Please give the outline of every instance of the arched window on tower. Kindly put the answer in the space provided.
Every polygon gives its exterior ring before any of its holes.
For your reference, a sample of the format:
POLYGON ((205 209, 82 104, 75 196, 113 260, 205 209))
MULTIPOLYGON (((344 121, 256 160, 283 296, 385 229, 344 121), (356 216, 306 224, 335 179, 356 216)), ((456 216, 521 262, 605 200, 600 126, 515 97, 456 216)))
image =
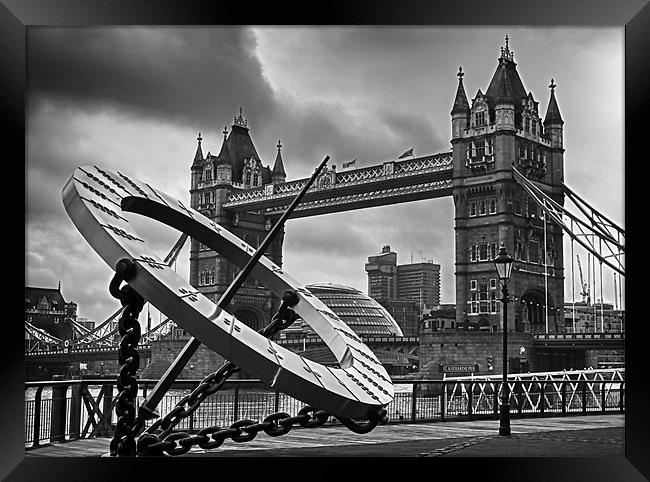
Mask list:
POLYGON ((258 171, 256 171, 253 176, 253 185, 254 187, 258 187, 259 176, 257 172, 258 171))

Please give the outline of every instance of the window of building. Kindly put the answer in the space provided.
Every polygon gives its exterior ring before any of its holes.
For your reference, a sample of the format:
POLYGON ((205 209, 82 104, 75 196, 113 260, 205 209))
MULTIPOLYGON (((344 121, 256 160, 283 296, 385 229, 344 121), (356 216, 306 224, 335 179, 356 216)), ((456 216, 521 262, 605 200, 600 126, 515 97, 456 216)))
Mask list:
POLYGON ((251 179, 251 175, 250 171, 247 171, 245 175, 245 185, 250 185, 251 179))
POLYGON ((529 198, 527 202, 527 215, 534 218, 537 217, 538 213, 537 205, 533 199, 529 198))
POLYGON ((521 215, 522 213, 521 207, 521 203, 519 200, 515 200, 514 203, 514 211, 516 215, 521 215))
POLYGON ((492 214, 496 214, 496 198, 491 198, 489 201, 489 213, 492 214))
POLYGON ((528 260, 531 262, 535 263, 539 263, 539 243, 536 241, 530 241, 529 246, 528 260))
POLYGON ((525 119, 525 124, 524 122, 525 129, 524 129, 526 133, 529 133, 530 131, 530 120, 527 116, 525 119))
POLYGON ((479 215, 486 215, 486 204, 485 200, 481 200, 479 203, 479 215))
POLYGON ((254 173, 253 178, 253 184, 254 186, 258 186, 258 181, 259 177, 257 173, 254 173))
POLYGON ((497 287, 497 279, 493 279, 495 278, 491 279, 490 280, 490 289, 496 289, 497 287))
POLYGON ((475 125, 478 126, 484 126, 486 123, 485 115, 485 111, 480 111, 475 113, 475 125))
POLYGON ((470 299, 470 313, 473 314, 477 314, 479 309, 478 294, 476 293, 472 293, 470 299))
POLYGON ((496 258, 497 252, 497 247, 495 243, 491 243, 493 244, 490 244, 490 259, 492 260, 496 258))
POLYGON ((471 247, 470 254, 470 261, 474 262, 477 261, 477 247, 476 245, 472 245, 471 247))
POLYGON ((477 290, 477 280, 470 280, 470 289, 473 291, 477 290))
POLYGON ((493 140, 494 139, 490 138, 486 140, 486 150, 487 150, 486 154, 488 155, 492 155, 493 153, 493 140))
POLYGON ((476 207, 476 203, 475 201, 471 201, 469 204, 469 216, 472 217, 476 216, 477 214, 476 207))
POLYGON ((484 242, 482 242, 479 246, 479 261, 487 261, 488 259, 488 244, 484 242))
POLYGON ((490 313, 497 313, 498 308, 498 304, 496 298, 496 292, 490 292, 490 313))
POLYGON ((532 135, 536 136, 537 126, 537 120, 533 121, 531 127, 532 135))

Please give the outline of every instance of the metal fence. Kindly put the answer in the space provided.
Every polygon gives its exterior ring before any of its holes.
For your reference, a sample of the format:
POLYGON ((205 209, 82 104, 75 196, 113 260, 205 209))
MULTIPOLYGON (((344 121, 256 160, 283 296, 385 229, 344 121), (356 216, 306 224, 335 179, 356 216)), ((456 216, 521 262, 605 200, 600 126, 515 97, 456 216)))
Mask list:
MULTIPOLYGON (((25 448, 37 447, 42 443, 54 442, 87 438, 112 436, 116 419, 113 406, 116 393, 113 379, 87 379, 81 380, 26 382, 25 409, 25 448)), ((493 380, 418 380, 395 382, 396 393, 392 402, 386 407, 390 423, 405 423, 486 418, 498 418, 501 382, 493 380)), ((625 382, 621 380, 602 381, 576 380, 545 381, 509 380, 511 417, 560 416, 625 411, 625 382)), ((177 425, 176 429, 193 432, 205 427, 216 425, 224 428, 241 419, 260 421, 270 414, 279 411, 295 415, 305 404, 297 399, 270 389, 261 380, 228 380, 221 390, 207 398, 195 412, 177 425)), ((164 416, 201 381, 186 380, 176 382, 158 406, 159 413, 164 416)), ((139 380, 140 390, 136 401, 139 406, 157 380, 139 380)), ((338 424, 332 416, 327 424, 338 424)))

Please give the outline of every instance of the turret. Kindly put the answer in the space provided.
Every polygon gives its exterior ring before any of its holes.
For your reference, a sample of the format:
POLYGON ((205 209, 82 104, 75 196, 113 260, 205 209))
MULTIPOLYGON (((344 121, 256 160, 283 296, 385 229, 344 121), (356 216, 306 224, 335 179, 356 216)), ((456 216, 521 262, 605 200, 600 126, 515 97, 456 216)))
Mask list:
POLYGON ((201 142, 202 140, 201 133, 198 133, 197 139, 198 143, 196 151, 193 162, 191 168, 191 188, 194 189, 198 186, 198 184, 202 179, 202 172, 205 159, 204 158, 201 147, 201 142))
POLYGON ((456 139, 461 137, 463 133, 468 127, 468 118, 470 111, 469 105, 463 84, 462 78, 464 74, 461 66, 457 75, 459 79, 459 82, 453 107, 451 111, 452 119, 452 138, 456 139))
POLYGON ((220 184, 232 184, 232 165, 230 160, 230 156, 227 144, 227 137, 228 131, 226 126, 224 126, 224 131, 222 132, 224 137, 220 152, 214 162, 215 170, 215 179, 220 184))
POLYGON ((551 147, 558 148, 563 148, 563 121, 560 114, 556 99, 554 94, 554 90, 556 86, 552 78, 549 87, 551 91, 548 105, 544 122, 545 131, 546 137, 551 141, 551 147))
MULTIPOLYGON (((504 74, 500 83, 495 101, 495 121, 497 130, 507 130, 516 131, 514 122, 515 114, 515 105, 508 79, 504 74)), ((506 68, 502 66, 501 68, 506 68)))
POLYGON ((272 172, 272 184, 277 184, 285 182, 286 178, 286 174, 284 169, 283 162, 281 154, 281 148, 282 146, 280 140, 278 140, 277 149, 278 149, 277 154, 272 172))

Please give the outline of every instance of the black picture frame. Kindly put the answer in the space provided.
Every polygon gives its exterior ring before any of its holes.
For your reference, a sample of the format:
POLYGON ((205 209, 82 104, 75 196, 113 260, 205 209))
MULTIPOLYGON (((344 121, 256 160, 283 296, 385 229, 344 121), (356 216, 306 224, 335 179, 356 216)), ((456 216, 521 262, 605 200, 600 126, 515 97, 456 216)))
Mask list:
MULTIPOLYGON (((638 178, 648 155, 641 157, 648 124, 644 109, 649 105, 646 73, 650 46, 648 40, 650 9, 646 0, 545 0, 494 1, 464 0, 390 2, 368 0, 294 5, 269 3, 262 7, 235 2, 196 0, 190 1, 172 0, 0 0, 0 63, 4 72, 0 77, 0 112, 2 123, 3 152, 7 154, 4 167, 11 176, 25 158, 25 117, 26 29, 37 26, 162 25, 438 25, 619 26, 625 29, 625 105, 626 209, 633 206, 634 189, 628 179, 638 178)), ((647 360, 644 354, 645 329, 638 300, 642 299, 641 283, 627 283, 630 295, 626 299, 627 322, 626 345, 626 456, 605 458, 539 458, 439 459, 416 465, 433 477, 443 477, 441 470, 447 469, 463 476, 480 476, 489 480, 642 480, 650 477, 650 459, 647 455, 649 434, 650 382, 647 376, 647 360)), ((22 328, 13 315, 4 322, 7 332, 3 338, 0 450, 0 477, 9 480, 107 480, 114 478, 133 480, 142 477, 156 477, 155 472, 167 477, 192 475, 227 476, 221 459, 207 458, 124 459, 108 458, 24 458, 24 358, 21 340, 22 328)), ((282 465, 287 471, 286 476, 309 476, 309 472, 296 473, 294 468, 299 461, 301 472, 328 460, 304 460, 297 461, 266 460, 260 464, 237 463, 237 471, 248 474, 253 469, 257 477, 267 472, 272 461, 275 472, 282 465)), ((400 464, 393 459, 383 458, 375 461, 351 461, 350 466, 365 470, 387 463, 400 464)), ((634 240, 643 227, 629 222, 627 228, 634 240)), ((627 268, 633 278, 640 276, 641 267, 632 263, 627 268)), ((409 462, 407 476, 418 477, 409 462)), ((8 305, 14 305, 14 296, 9 296, 8 305)), ((331 477, 342 476, 332 469, 331 477)), ((7 191, 5 200, 14 199, 7 191)))

